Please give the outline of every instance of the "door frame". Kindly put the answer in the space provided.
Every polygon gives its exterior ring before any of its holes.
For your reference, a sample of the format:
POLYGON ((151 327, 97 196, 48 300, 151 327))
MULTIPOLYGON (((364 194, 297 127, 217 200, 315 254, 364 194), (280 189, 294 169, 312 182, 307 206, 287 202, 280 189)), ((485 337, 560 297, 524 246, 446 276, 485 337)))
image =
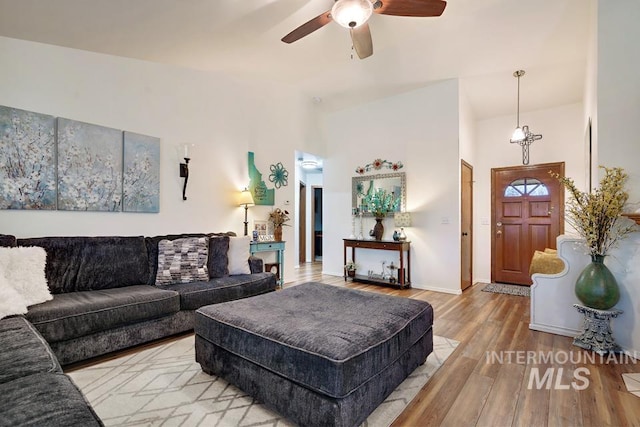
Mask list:
POLYGON ((306 190, 307 186, 304 182, 300 181, 299 184, 299 206, 298 219, 299 217, 298 226, 298 241, 299 253, 298 259, 299 265, 306 263, 306 254, 307 218, 306 211, 307 203, 306 190))
POLYGON ((464 209, 462 209, 462 202, 465 183, 462 180, 462 172, 463 168, 468 168, 470 173, 469 198, 469 217, 467 222, 469 230, 467 236, 463 235, 468 231, 461 230, 461 291, 470 288, 473 284, 473 166, 461 158, 461 170, 460 174, 461 184, 461 226, 463 223, 464 209), (466 286, 462 281, 463 274, 462 267, 463 269, 462 263, 463 259, 462 252, 463 238, 468 238, 469 249, 469 266, 470 270, 469 279, 470 283, 466 286))
MULTIPOLYGON (((532 170, 547 168, 559 168, 561 172, 561 176, 564 176, 565 162, 558 162, 530 165, 524 165, 504 167, 494 168, 491 169, 491 253, 491 281, 494 282, 496 274, 496 258, 495 254, 496 248, 496 199, 495 176, 496 171, 521 171, 520 178, 526 178, 526 172, 532 170)), ((559 235, 564 234, 564 227, 565 223, 564 219, 565 197, 564 187, 560 185, 559 200, 559 205, 558 209, 560 213, 558 217, 559 224, 558 225, 559 235)))
POLYGON ((323 194, 323 186, 319 185, 318 186, 312 185, 311 188, 311 228, 310 232, 311 238, 311 262, 316 262, 315 239, 315 219, 316 205, 315 190, 319 188, 323 194))

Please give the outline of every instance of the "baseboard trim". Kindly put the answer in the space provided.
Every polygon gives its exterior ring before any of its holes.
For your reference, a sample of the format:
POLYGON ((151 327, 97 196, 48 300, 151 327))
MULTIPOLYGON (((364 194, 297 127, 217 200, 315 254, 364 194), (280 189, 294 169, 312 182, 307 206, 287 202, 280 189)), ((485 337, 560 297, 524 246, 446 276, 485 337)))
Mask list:
POLYGON ((556 326, 552 326, 530 323, 529 325, 529 329, 544 332, 560 335, 564 336, 573 337, 577 336, 580 332, 579 330, 575 330, 570 328, 565 328, 556 326))
POLYGON ((415 289, 418 289, 431 291, 450 294, 456 295, 460 295, 462 294, 462 290, 458 289, 457 290, 453 290, 448 288, 435 287, 431 286, 420 287, 416 286, 411 286, 415 289))

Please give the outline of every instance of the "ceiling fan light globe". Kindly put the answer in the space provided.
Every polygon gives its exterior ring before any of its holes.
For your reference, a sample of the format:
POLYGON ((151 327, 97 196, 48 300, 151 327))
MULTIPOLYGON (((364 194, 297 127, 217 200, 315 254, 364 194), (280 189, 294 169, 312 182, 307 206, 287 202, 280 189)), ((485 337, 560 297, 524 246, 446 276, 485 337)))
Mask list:
POLYGON ((373 5, 370 0, 338 0, 333 6, 331 12, 332 19, 344 28, 350 29, 359 27, 369 19, 373 11, 373 5))

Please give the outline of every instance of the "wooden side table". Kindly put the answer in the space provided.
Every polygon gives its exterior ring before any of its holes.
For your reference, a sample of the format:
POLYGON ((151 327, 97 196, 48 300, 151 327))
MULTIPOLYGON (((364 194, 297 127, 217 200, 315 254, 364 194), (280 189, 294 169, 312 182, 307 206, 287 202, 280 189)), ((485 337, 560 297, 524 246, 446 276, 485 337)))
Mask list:
MULTIPOLYGON (((280 288, 282 289, 284 282, 284 259, 285 241, 278 242, 274 241, 272 242, 250 242, 250 253, 252 256, 260 252, 276 252, 276 262, 278 266, 277 282, 280 288)), ((267 271, 271 271, 271 266, 267 271)), ((264 265, 267 267, 268 263, 264 265)))
POLYGON ((583 306, 579 304, 574 304, 573 307, 584 316, 582 333, 575 337, 573 344, 577 346, 585 349, 594 351, 599 354, 602 355, 612 352, 621 352, 622 350, 615 342, 610 326, 610 319, 614 318, 623 313, 623 311, 617 309, 609 310, 600 310, 583 306))

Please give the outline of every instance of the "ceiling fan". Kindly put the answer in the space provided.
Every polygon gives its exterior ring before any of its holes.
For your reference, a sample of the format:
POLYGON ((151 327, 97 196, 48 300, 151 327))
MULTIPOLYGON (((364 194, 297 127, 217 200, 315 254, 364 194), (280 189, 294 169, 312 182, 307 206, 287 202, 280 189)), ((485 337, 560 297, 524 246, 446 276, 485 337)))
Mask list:
POLYGON ((359 58, 363 59, 372 55, 373 51, 371 33, 367 22, 373 12, 380 14, 387 15, 414 17, 426 17, 441 16, 446 6, 446 1, 438 0, 336 0, 332 9, 303 24, 282 38, 282 42, 289 43, 294 42, 323 27, 332 21, 334 21, 343 27, 349 29, 354 47, 359 58))

